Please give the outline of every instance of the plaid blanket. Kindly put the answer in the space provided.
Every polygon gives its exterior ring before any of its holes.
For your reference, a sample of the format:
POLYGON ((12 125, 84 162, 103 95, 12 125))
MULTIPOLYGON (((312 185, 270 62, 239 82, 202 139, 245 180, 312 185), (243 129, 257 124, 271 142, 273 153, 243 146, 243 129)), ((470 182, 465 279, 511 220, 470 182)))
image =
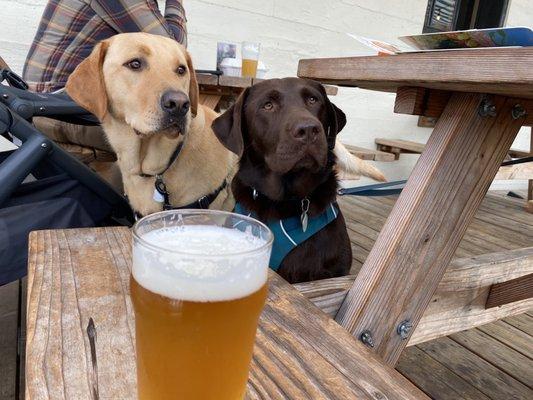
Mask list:
POLYGON ((181 0, 167 0, 163 17, 155 0, 49 0, 43 14, 36 34, 25 63, 23 76, 33 91, 50 92, 63 88, 69 76, 80 62, 89 55, 96 43, 119 33, 142 31, 166 36, 186 45, 186 16, 181 0))

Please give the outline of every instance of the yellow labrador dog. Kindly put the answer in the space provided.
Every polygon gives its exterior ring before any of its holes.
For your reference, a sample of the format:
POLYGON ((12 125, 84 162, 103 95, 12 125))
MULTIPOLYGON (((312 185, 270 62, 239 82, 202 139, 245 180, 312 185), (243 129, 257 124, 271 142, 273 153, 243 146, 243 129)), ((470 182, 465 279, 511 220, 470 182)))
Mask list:
MULTIPOLYGON (((233 210, 234 202, 229 185, 237 165, 236 156, 225 148, 217 139, 211 128, 211 123, 219 115, 209 108, 199 104, 199 91, 190 55, 183 46, 168 38, 144 33, 127 33, 117 35, 98 44, 89 57, 80 64, 69 78, 66 89, 71 98, 96 116, 100 121, 110 144, 116 152, 126 194, 133 209, 141 215, 145 215, 162 210, 166 206, 233 210)), ((338 142, 335 151, 341 171, 348 176, 360 174, 379 180, 385 179, 377 169, 352 155, 338 142)))

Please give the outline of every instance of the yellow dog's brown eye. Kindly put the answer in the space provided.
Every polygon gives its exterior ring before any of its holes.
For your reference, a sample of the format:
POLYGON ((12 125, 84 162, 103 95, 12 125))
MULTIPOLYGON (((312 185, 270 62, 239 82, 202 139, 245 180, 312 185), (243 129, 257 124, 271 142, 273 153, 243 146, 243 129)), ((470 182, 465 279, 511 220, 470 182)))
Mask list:
POLYGON ((264 109, 268 111, 272 110, 273 108, 273 103, 271 102, 267 102, 263 105, 263 109, 264 109))
POLYGON ((186 67, 184 66, 179 66, 177 70, 178 75, 184 75, 186 72, 186 67))
POLYGON ((142 65, 142 64, 141 60, 137 59, 133 59, 124 64, 127 67, 133 70, 137 70, 141 69, 142 65))
POLYGON ((317 102, 317 98, 313 96, 311 96, 308 98, 308 102, 311 104, 313 104, 317 102))

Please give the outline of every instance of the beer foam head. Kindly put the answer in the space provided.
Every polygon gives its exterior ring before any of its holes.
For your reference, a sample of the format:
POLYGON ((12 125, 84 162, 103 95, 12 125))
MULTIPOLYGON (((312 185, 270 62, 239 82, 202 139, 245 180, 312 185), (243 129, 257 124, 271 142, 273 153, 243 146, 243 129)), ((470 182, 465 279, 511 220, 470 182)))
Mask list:
POLYGON ((141 236, 144 243, 136 243, 133 247, 133 278, 144 288, 160 295, 179 300, 204 302, 211 301, 225 301, 244 297, 258 290, 266 283, 270 250, 266 240, 257 237, 248 232, 216 226, 188 225, 156 229, 141 236))

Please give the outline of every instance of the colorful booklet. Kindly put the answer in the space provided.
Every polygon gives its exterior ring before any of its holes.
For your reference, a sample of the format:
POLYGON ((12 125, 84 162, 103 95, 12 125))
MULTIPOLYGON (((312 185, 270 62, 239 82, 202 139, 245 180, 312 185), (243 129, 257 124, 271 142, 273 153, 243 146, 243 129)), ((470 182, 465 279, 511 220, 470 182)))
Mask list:
POLYGON ((475 29, 471 30, 430 33, 398 37, 403 42, 416 49, 423 50, 470 48, 504 47, 515 46, 525 47, 533 46, 533 29, 526 27, 503 27, 501 28, 475 29))
POLYGON ((370 48, 374 49, 380 54, 397 54, 411 52, 424 52, 452 50, 461 50, 477 48, 516 47, 526 47, 533 46, 533 30, 528 27, 506 27, 502 28, 477 29, 461 31, 441 32, 413 35, 399 37, 399 39, 410 47, 404 46, 400 47, 385 42, 348 33, 348 35, 370 48))

